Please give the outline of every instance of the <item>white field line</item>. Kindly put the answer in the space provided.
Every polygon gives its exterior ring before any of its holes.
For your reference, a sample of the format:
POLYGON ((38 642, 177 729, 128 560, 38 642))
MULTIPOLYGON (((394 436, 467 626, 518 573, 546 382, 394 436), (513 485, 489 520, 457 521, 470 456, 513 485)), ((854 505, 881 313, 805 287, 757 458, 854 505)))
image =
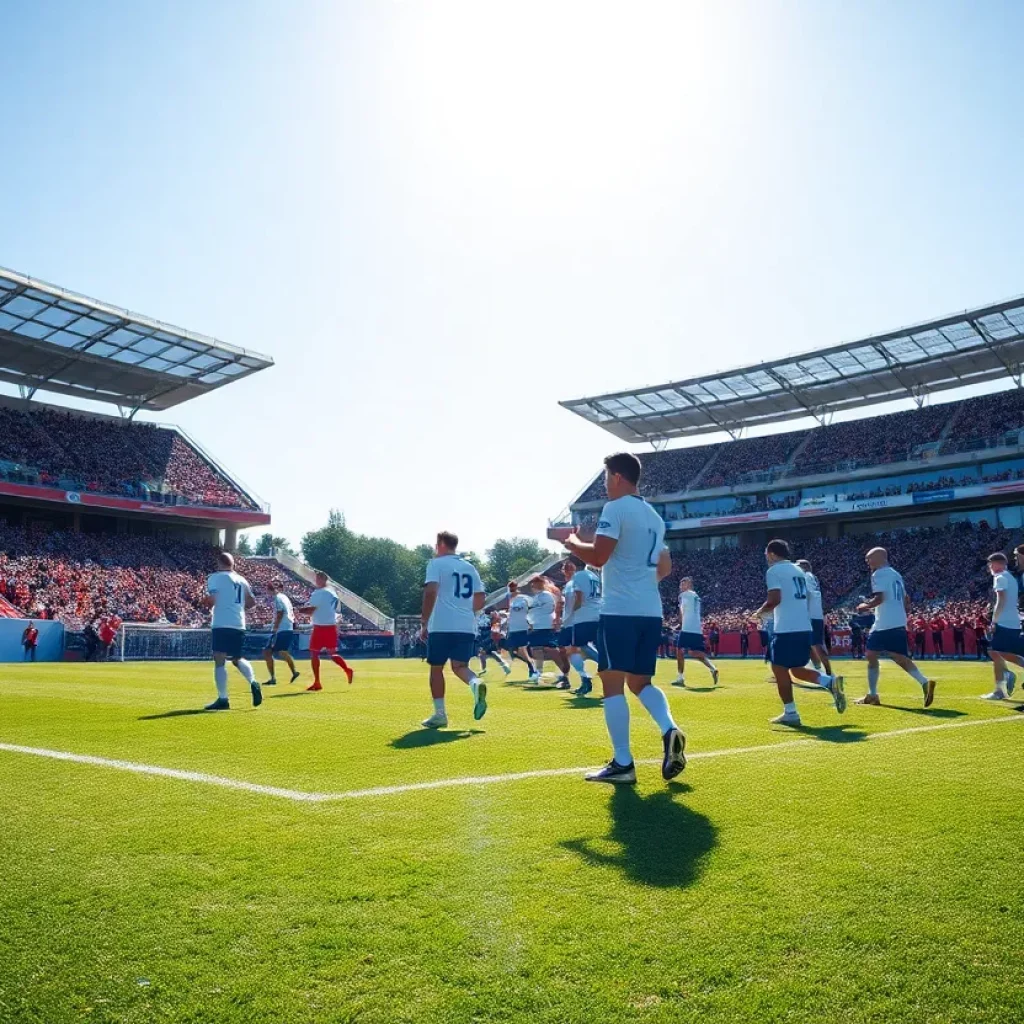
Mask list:
MULTIPOLYGON (((593 767, 568 767, 491 775, 463 777, 331 793, 309 792, 261 784, 209 774, 56 750, 0 743, 0 751, 120 770, 140 774, 174 779, 306 803, 321 803, 395 795, 411 792, 469 786, 478 786, 542 778, 584 774, 593 767)), ((760 754, 822 745, 822 740, 805 738, 782 742, 697 752, 686 757, 688 762, 739 755, 760 754)), ((1005 717, 905 728, 867 735, 863 739, 872 741, 896 738, 921 733, 986 726, 1024 721, 1024 714, 1005 717)), ((660 760, 644 760, 641 764, 659 764, 660 760)))

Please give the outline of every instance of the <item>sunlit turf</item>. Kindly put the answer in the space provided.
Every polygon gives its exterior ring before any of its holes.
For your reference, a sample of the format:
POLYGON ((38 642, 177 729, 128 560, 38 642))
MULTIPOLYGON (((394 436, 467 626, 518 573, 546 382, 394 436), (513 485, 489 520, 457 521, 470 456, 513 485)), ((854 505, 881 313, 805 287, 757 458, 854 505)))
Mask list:
MULTIPOLYGON (((665 785, 655 763, 641 764, 636 790, 586 785, 574 774, 311 803, 0 751, 0 1021, 340 1022, 1011 1021, 1024 1019, 1024 982, 1016 964, 1024 937, 1024 902, 1014 881, 1024 823, 1020 761, 1024 714, 976 699, 992 687, 988 665, 941 663, 936 707, 924 711, 918 686, 892 666, 882 672, 883 708, 852 706, 839 718, 825 692, 796 691, 806 728, 796 732, 767 724, 780 707, 763 664, 725 661, 717 692, 699 665, 688 668, 689 690, 668 687, 675 668, 665 662, 659 675, 694 756, 742 748, 742 752, 693 759, 678 784, 665 785), (992 724, 879 737, 871 734, 986 721, 992 724)), ((0 742, 163 766, 307 792, 337 794, 384 786, 599 764, 608 754, 600 702, 526 687, 490 671, 490 713, 476 724, 464 686, 450 682, 449 731, 425 734, 417 725, 431 710, 423 666, 416 661, 360 662, 352 688, 330 667, 320 695, 280 684, 255 711, 239 677, 233 676, 231 713, 189 714, 214 697, 209 664, 0 666, 0 742)), ((632 701, 634 750, 641 760, 660 756, 660 739, 644 710, 632 701)), ((865 692, 863 664, 842 663, 852 698, 865 692)))

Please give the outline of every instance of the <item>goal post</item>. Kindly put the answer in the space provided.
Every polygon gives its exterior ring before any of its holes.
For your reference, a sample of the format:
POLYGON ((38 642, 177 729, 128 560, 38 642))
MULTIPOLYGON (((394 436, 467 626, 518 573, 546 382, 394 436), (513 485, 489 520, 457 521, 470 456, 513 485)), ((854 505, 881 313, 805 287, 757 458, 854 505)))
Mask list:
POLYGON ((119 661, 160 660, 202 660, 211 657, 211 630, 207 628, 182 628, 165 624, 143 623, 122 623, 115 639, 113 657, 119 661))

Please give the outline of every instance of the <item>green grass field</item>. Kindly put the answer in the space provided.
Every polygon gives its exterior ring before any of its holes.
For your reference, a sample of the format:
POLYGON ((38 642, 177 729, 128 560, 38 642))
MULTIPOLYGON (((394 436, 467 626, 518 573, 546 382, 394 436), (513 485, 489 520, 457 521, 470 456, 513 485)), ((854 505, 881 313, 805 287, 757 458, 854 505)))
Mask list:
MULTIPOLYGON (((719 691, 666 689, 693 758, 679 782, 665 785, 654 762, 643 763, 635 790, 584 784, 576 772, 512 779, 507 774, 595 766, 608 756, 600 703, 552 691, 532 692, 489 673, 491 712, 474 724, 465 687, 450 682, 449 731, 425 734, 417 723, 431 711, 423 665, 409 661, 359 663, 353 688, 331 667, 320 695, 279 685, 256 711, 234 672, 231 713, 191 714, 214 695, 209 664, 0 666, 0 744, 65 751, 277 788, 277 796, 186 777, 162 777, 0 749, 0 1022, 492 1022, 1012 1022, 1024 1019, 1024 902, 1016 879, 1024 829, 1023 714, 976 699, 991 687, 990 668, 972 663, 939 665, 937 705, 926 713, 917 686, 890 665, 882 673, 883 708, 854 707, 839 719, 824 692, 796 691, 806 726, 798 732, 767 725, 780 706, 760 662, 724 662, 719 691), (433 782, 434 788, 364 792, 433 782)), ((654 724, 633 701, 634 749, 639 759, 661 755, 654 724)), ((845 665, 851 699, 865 690, 863 665, 845 665)), ((707 688, 707 675, 694 665, 689 682, 707 688)))

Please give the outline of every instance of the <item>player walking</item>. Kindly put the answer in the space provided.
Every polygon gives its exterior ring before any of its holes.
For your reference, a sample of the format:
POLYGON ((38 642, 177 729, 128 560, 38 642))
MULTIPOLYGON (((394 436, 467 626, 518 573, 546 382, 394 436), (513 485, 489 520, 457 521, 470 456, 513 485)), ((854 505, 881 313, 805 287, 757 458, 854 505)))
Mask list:
POLYGON ((569 664, 559 649, 557 631, 555 627, 563 602, 561 593, 553 582, 538 574, 530 580, 532 598, 529 611, 530 635, 530 650, 535 663, 535 672, 531 677, 531 682, 541 683, 545 659, 548 655, 554 660, 560 672, 555 681, 555 687, 559 689, 569 689, 570 685, 567 675, 569 664))
POLYGON ((448 726, 445 698, 446 688, 444 667, 450 660, 453 673, 469 686, 474 701, 473 720, 483 719, 487 709, 487 685, 474 674, 469 666, 476 638, 475 625, 476 616, 483 608, 485 593, 478 571, 470 562, 457 555, 458 536, 443 530, 436 537, 435 556, 427 563, 422 608, 422 636, 426 639, 430 686, 434 707, 433 714, 421 723, 427 729, 438 729, 448 726))
POLYGON ((263 701, 262 691, 250 664, 242 655, 246 626, 246 610, 256 605, 250 584, 234 570, 233 555, 222 551, 218 556, 219 569, 208 577, 207 592, 202 601, 204 608, 212 609, 211 630, 211 647, 215 664, 214 675, 218 699, 205 706, 205 710, 216 711, 229 709, 228 678, 225 662, 229 659, 250 686, 253 707, 258 707, 263 701))
POLYGON ((520 593, 517 582, 513 580, 508 582, 508 615, 504 645, 509 652, 511 659, 518 659, 527 664, 531 680, 536 674, 536 667, 529 651, 529 622, 530 600, 526 595, 520 593))
POLYGON ((718 686, 719 672, 706 653, 701 610, 701 599, 693 588, 692 577, 683 577, 680 581, 678 600, 680 611, 680 629, 676 639, 676 654, 678 674, 672 685, 685 687, 685 661, 688 653, 692 659, 703 663, 711 674, 714 686, 718 686))
POLYGON ((585 662, 586 658, 599 663, 599 656, 595 646, 602 604, 601 591, 601 578, 589 567, 577 570, 574 562, 567 561, 566 565, 572 565, 573 579, 573 614, 571 622, 572 637, 567 659, 580 676, 581 684, 573 693, 577 696, 587 696, 593 689, 592 678, 587 674, 585 662))
POLYGON ((345 673, 349 684, 353 682, 354 672, 343 658, 337 653, 338 643, 337 617, 340 601, 335 591, 328 586, 328 575, 322 571, 316 571, 315 578, 317 587, 311 594, 307 605, 299 609, 302 613, 312 615, 312 630, 310 640, 310 656, 314 682, 306 690, 315 692, 322 690, 320 676, 321 652, 326 651, 331 660, 345 673))
POLYGON ((909 656, 907 640, 907 615, 910 603, 902 576, 890 565, 886 549, 877 546, 866 553, 866 561, 871 571, 872 597, 856 607, 859 612, 875 612, 875 621, 867 637, 868 682, 869 692, 855 703, 862 705, 881 705, 877 687, 880 673, 879 656, 884 653, 920 684, 924 695, 924 706, 929 707, 934 700, 935 681, 926 679, 909 656))
POLYGON ((476 617, 477 637, 477 653, 480 663, 480 677, 487 673, 487 657, 489 657, 498 662, 507 677, 511 673, 511 667, 503 660, 498 652, 498 646, 493 640, 494 620, 490 614, 482 610, 476 617))
MULTIPOLYGON (((992 615, 993 627, 989 650, 993 665, 995 680, 995 689, 984 698, 990 700, 1003 700, 1015 690, 1016 674, 1006 666, 1008 662, 1024 668, 1024 642, 1021 635, 1021 622, 1018 607, 1018 581, 1008 569, 1008 560, 1002 552, 992 554, 987 559, 988 567, 993 578, 993 588, 995 599, 992 615)), ((1024 558, 1018 550, 1017 557, 1018 563, 1024 562, 1024 558)))
POLYGON ((815 668, 827 675, 833 674, 826 642, 822 594, 819 582, 811 570, 811 563, 805 559, 800 559, 795 563, 803 571, 807 582, 808 602, 812 636, 811 647, 811 660, 815 668))
POLYGON ((663 611, 658 582, 671 573, 671 558, 664 544, 665 522, 638 493, 642 464, 632 453, 618 453, 605 458, 605 485, 609 500, 601 510, 594 543, 586 543, 573 533, 565 540, 566 549, 587 565, 602 568, 603 604, 598 627, 599 670, 604 694, 603 708, 614 756, 604 768, 586 776, 587 781, 627 784, 636 784, 635 766, 630 744, 630 713, 624 690, 628 686, 655 721, 663 739, 662 776, 669 781, 685 769, 685 738, 673 719, 665 694, 651 683, 656 670, 663 611))
POLYGON ((294 613, 292 603, 280 584, 273 586, 274 616, 271 633, 263 652, 263 656, 269 672, 269 678, 261 685, 268 686, 276 685, 274 661, 275 656, 280 657, 288 666, 291 672, 290 682, 294 683, 300 676, 290 652, 294 635, 294 613))
POLYGON ((772 720, 773 724, 799 726, 801 721, 793 696, 792 677, 822 686, 830 692, 837 712, 841 714, 846 710, 847 703, 842 676, 821 673, 806 667, 810 656, 812 634, 807 595, 807 583, 804 571, 791 561, 789 545, 785 541, 776 539, 769 542, 765 551, 768 568, 766 575, 767 599, 755 614, 761 616, 772 615, 772 634, 770 644, 770 662, 780 697, 784 705, 783 713, 772 720))

